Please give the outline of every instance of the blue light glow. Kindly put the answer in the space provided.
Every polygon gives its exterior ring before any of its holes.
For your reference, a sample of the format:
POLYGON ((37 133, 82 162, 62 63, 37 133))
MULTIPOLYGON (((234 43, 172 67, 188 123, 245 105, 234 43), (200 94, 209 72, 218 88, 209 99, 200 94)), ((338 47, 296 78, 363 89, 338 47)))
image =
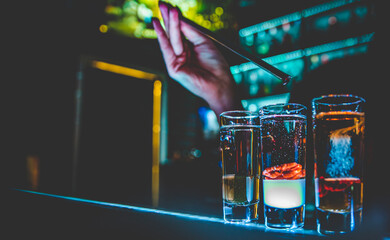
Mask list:
POLYGON ((241 29, 239 32, 240 37, 245 37, 253 34, 259 32, 279 26, 288 22, 292 22, 301 19, 301 14, 300 12, 296 12, 291 14, 290 14, 274 19, 264 22, 245 28, 241 29))
MULTIPOLYGON (((289 61, 301 58, 305 56, 310 56, 323 53, 345 48, 352 47, 368 43, 373 40, 374 33, 370 33, 358 37, 350 38, 342 40, 324 44, 308 48, 298 50, 266 58, 262 59, 270 64, 274 65, 280 63, 289 61)), ((254 69, 258 69, 259 67, 251 62, 247 62, 242 64, 233 66, 230 67, 230 70, 233 75, 243 72, 249 71, 254 69)))
POLYGON ((284 233, 290 233, 310 235, 314 235, 318 236, 317 231, 313 230, 300 229, 288 230, 283 230, 266 228, 264 224, 256 223, 234 223, 226 222, 221 218, 209 217, 190 214, 174 212, 162 210, 134 206, 116 203, 112 203, 100 201, 84 199, 75 197, 65 196, 45 193, 27 190, 19 189, 14 189, 14 190, 43 196, 61 199, 95 205, 106 207, 112 207, 119 208, 153 214, 160 214, 175 217, 182 218, 195 221, 201 221, 212 222, 222 224, 230 224, 247 228, 252 229, 256 229, 267 232, 284 233))
POLYGON ((202 123, 202 127, 204 138, 208 140, 212 139, 218 135, 219 133, 219 126, 218 119, 214 112, 210 108, 206 107, 200 107, 198 110, 199 116, 202 123))
POLYGON ((161 210, 134 206, 123 204, 106 202, 86 199, 74 197, 58 195, 33 191, 20 189, 15 189, 15 190, 23 192, 50 197, 62 199, 90 204, 103 206, 108 207, 113 207, 120 208, 142 212, 149 213, 159 214, 189 219, 196 220, 214 222, 220 223, 224 223, 224 220, 222 218, 218 218, 202 216, 183 213, 174 212, 161 210))
POLYGON ((275 95, 264 97, 251 99, 241 100, 243 106, 245 110, 256 111, 257 111, 262 107, 267 105, 276 104, 284 104, 288 102, 290 98, 290 93, 287 93, 283 94, 275 95))
POLYGON ((336 0, 326 3, 322 4, 303 10, 299 12, 295 12, 290 14, 261 23, 241 29, 239 32, 240 37, 246 37, 262 31, 280 26, 284 24, 289 23, 296 21, 318 14, 340 7, 345 5, 355 3, 353 2, 358 2, 361 0, 336 0))
POLYGON ((350 136, 346 135, 334 135, 336 136, 331 135, 330 141, 331 149, 329 154, 330 160, 327 165, 326 169, 326 173, 331 177, 349 177, 352 169, 354 165, 354 158, 352 155, 352 141, 350 136))
MULTIPOLYGON (((303 57, 303 54, 302 50, 296 50, 298 51, 294 51, 274 56, 262 59, 266 62, 272 65, 274 65, 279 63, 297 59, 303 57)), ((237 74, 237 73, 249 71, 254 69, 258 69, 259 67, 251 62, 247 62, 239 65, 232 66, 231 65, 230 70, 232 74, 237 74)))
POLYGON ((337 0, 322 4, 306 9, 302 11, 302 17, 307 17, 311 16, 328 11, 333 9, 336 8, 359 1, 360 0, 337 0))

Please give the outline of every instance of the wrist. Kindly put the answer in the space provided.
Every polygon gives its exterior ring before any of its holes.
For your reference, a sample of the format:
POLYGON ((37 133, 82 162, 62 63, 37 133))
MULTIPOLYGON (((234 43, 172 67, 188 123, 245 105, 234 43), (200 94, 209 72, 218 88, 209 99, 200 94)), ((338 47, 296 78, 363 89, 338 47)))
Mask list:
POLYGON ((238 110, 242 110, 243 108, 240 100, 237 94, 233 91, 234 92, 228 93, 226 92, 213 99, 207 101, 210 107, 214 112, 218 119, 220 114, 226 111, 238 110))

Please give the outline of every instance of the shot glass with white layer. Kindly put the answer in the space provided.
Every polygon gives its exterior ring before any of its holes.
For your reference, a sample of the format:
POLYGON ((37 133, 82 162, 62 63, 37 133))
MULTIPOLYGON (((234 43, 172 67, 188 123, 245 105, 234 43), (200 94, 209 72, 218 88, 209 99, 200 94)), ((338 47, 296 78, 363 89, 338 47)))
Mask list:
POLYGON ((283 104, 269 105, 260 109, 261 141, 262 171, 262 175, 265 225, 272 228, 293 229, 303 227, 304 223, 305 203, 306 169, 306 159, 307 109, 304 105, 289 103, 291 104, 283 104))

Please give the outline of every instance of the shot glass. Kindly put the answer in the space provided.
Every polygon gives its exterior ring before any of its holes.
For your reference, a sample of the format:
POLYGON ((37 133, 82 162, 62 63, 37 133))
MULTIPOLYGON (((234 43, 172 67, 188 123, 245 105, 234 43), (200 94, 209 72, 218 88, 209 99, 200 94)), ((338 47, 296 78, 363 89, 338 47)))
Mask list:
POLYGON ((282 104, 270 105, 260 108, 261 137, 262 176, 265 225, 270 228, 291 229, 299 228, 304 226, 305 208, 306 170, 306 146, 307 124, 307 109, 304 105, 290 103, 292 104, 282 104))
POLYGON ((317 219, 317 231, 321 233, 331 235, 344 233, 353 231, 362 221, 363 196, 363 180, 362 176, 363 166, 363 160, 365 117, 363 110, 364 99, 360 97, 351 95, 327 95, 312 100, 314 145, 314 153, 315 200, 317 219))
POLYGON ((247 111, 229 111, 221 114, 220 119, 221 126, 220 131, 220 143, 222 159, 222 186, 223 210, 224 220, 228 222, 250 222, 258 220, 258 215, 260 168, 259 160, 260 142, 260 133, 259 114, 247 111))

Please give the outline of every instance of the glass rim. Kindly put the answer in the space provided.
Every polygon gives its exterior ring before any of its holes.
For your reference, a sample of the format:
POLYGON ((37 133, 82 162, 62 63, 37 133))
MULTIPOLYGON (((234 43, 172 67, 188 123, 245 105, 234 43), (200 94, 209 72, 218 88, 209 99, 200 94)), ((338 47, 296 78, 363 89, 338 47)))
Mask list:
POLYGON ((226 111, 220 114, 220 117, 235 119, 243 118, 248 117, 250 118, 259 117, 259 114, 256 112, 251 111, 247 110, 232 110, 230 111, 226 111))
MULTIPOLYGON (((291 109, 284 109, 282 110, 286 112, 281 114, 293 114, 304 115, 306 114, 302 114, 301 111, 307 111, 307 107, 302 104, 296 103, 280 103, 278 104, 273 104, 264 106, 260 108, 259 113, 262 113, 265 110, 270 111, 271 108, 276 107, 293 106, 295 107, 291 109), (292 113, 287 113, 290 112, 292 113)), ((259 114, 261 115, 263 114, 259 114)))
POLYGON ((312 103, 314 104, 326 106, 344 106, 362 103, 365 103, 366 101, 364 98, 356 95, 350 94, 329 94, 327 95, 323 95, 319 97, 315 98, 312 99, 312 103), (337 98, 346 98, 355 99, 355 101, 347 102, 342 102, 338 103, 334 102, 321 102, 321 100, 328 99, 335 99, 337 98))

